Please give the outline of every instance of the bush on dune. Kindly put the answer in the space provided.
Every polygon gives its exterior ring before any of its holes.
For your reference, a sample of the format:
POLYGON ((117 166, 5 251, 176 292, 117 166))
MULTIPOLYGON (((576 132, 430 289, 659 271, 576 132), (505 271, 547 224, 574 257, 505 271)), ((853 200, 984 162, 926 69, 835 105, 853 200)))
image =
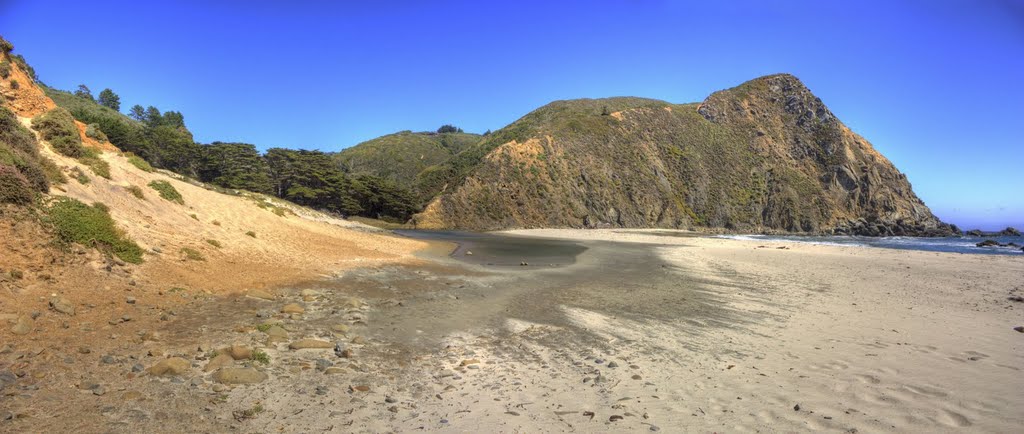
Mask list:
POLYGON ((82 144, 81 138, 72 116, 67 110, 60 107, 57 107, 33 119, 32 126, 39 132, 43 139, 49 141, 54 150, 63 155, 74 158, 82 157, 86 152, 82 144))
POLYGON ((76 243, 96 248, 104 253, 111 254, 127 262, 137 264, 142 262, 143 250, 120 230, 116 226, 106 206, 100 203, 90 206, 72 198, 60 197, 51 204, 48 210, 48 219, 60 241, 67 244, 76 243))

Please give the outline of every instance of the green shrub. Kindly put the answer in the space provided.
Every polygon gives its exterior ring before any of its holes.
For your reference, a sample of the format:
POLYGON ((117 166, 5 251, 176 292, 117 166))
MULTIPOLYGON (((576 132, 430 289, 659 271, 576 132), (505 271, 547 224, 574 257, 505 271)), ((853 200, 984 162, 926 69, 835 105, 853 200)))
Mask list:
POLYGON ((8 41, 1 36, 0 37, 0 49, 4 54, 8 54, 13 51, 14 47, 13 44, 8 41))
POLYGON ((17 80, 13 79, 11 80, 10 81, 10 88, 16 90, 20 88, 20 84, 17 80))
POLYGON ((133 196, 134 196, 139 199, 145 199, 143 191, 140 187, 133 185, 130 186, 126 188, 133 196))
POLYGON ((263 323, 256 326, 257 330, 261 332, 265 332, 271 328, 275 326, 283 327, 283 323, 271 323, 267 322, 269 323, 263 323))
POLYGON ((180 252, 184 255, 186 259, 190 260, 199 261, 205 261, 204 256, 198 251, 194 249, 186 247, 181 249, 180 252))
POLYGON ((24 275, 23 271, 17 269, 13 269, 11 270, 10 270, 9 274, 13 279, 18 280, 23 279, 24 275))
POLYGON ((162 180, 149 182, 149 186, 158 192, 161 198, 173 202, 184 205, 184 199, 177 190, 169 182, 162 180))
POLYGON ((85 133, 87 137, 94 139, 102 143, 109 142, 108 138, 103 132, 100 128, 98 124, 92 123, 87 126, 85 133))
POLYGON ((81 138, 72 116, 67 110, 60 107, 57 107, 33 119, 32 126, 39 132, 43 139, 49 141, 54 150, 64 155, 75 158, 83 157, 86 151, 82 145, 81 138))
POLYGON ((107 162, 101 159, 97 151, 90 149, 84 149, 84 153, 79 159, 79 161, 91 169, 93 173, 107 179, 111 179, 110 166, 107 162))
POLYGON ((253 231, 248 231, 247 230, 246 235, 251 237, 253 238, 256 238, 257 236, 255 232, 253 231))
POLYGON ((11 70, 10 62, 6 60, 2 60, 4 61, 0 61, 0 78, 6 79, 10 76, 11 70))
POLYGON ((211 245, 217 248, 221 248, 223 247, 221 243, 219 241, 212 239, 207 239, 206 242, 211 245))
POLYGON ((128 162, 137 168, 145 172, 154 172, 155 170, 147 161, 140 157, 134 154, 130 153, 126 153, 126 155, 128 162))
POLYGON ((86 184, 90 184, 91 180, 81 169, 77 167, 73 167, 71 170, 71 174, 73 178, 81 184, 85 185, 86 184))
POLYGON ((31 203, 35 197, 35 193, 31 187, 29 181, 21 174, 19 170, 12 166, 0 164, 0 203, 10 203, 23 205, 31 203))
POLYGON ((48 220, 55 230, 58 240, 67 244, 76 243, 96 248, 105 253, 114 255, 127 262, 137 264, 142 262, 143 250, 116 227, 115 223, 109 214, 109 210, 105 205, 98 203, 90 206, 72 198, 60 197, 51 204, 48 210, 48 220))
POLYGON ((252 351, 250 358, 252 360, 255 362, 266 365, 270 363, 270 357, 265 351, 258 349, 252 351))
POLYGON ((67 182, 67 178, 61 169, 51 160, 45 157, 40 157, 39 161, 42 169, 48 181, 52 184, 64 184, 67 182))

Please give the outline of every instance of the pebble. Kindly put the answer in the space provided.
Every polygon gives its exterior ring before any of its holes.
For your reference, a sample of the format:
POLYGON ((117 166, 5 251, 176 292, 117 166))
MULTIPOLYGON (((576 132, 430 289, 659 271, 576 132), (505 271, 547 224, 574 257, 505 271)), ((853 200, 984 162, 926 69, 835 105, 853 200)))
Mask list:
POLYGON ((131 369, 132 372, 141 372, 145 369, 143 365, 136 363, 138 364, 134 364, 131 369))
POLYGON ((323 370, 324 374, 332 375, 335 374, 340 374, 345 372, 344 368, 338 367, 330 367, 323 370))
POLYGON ((477 359, 464 359, 460 364, 460 366, 464 366, 463 367, 476 364, 478 364, 481 362, 477 359))
POLYGON ((608 369, 609 368, 616 368, 619 366, 616 362, 612 361, 607 364, 608 369))
POLYGON ((385 402, 388 403, 397 403, 398 401, 398 400, 390 396, 386 396, 388 397, 385 397, 385 402))
POLYGON ((318 395, 326 395, 328 392, 328 388, 325 386, 321 385, 316 387, 315 393, 318 395))
POLYGON ((642 378, 642 376, 638 374, 633 374, 631 378, 634 380, 641 380, 642 378))
POLYGON ((333 367, 333 363, 325 359, 317 359, 316 362, 316 369, 319 371, 323 372, 327 370, 327 368, 333 367))
POLYGON ((106 393, 106 389, 102 386, 96 386, 98 387, 92 389, 93 394, 97 396, 102 396, 106 393))
POLYGON ((398 407, 396 406, 392 406, 388 408, 388 412, 389 411, 393 413, 398 413, 399 411, 398 407))
POLYGON ((126 303, 129 304, 136 304, 136 298, 130 296, 126 298, 126 303))
POLYGON ((599 358, 594 360, 595 364, 603 364, 604 362, 604 360, 599 358))
POLYGON ((116 364, 117 362, 116 358, 114 356, 110 355, 105 355, 100 358, 101 363, 106 364, 116 364))
POLYGON ((238 345, 236 344, 222 349, 217 352, 223 354, 227 354, 235 360, 241 360, 250 359, 252 356, 252 350, 249 348, 242 345, 238 345))

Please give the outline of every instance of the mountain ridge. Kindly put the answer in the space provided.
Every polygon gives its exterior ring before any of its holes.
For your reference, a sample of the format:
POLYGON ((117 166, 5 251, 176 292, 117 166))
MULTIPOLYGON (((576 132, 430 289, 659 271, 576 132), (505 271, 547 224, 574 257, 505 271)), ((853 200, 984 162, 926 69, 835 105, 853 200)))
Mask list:
POLYGON ((451 160, 471 161, 464 167, 445 167, 450 176, 437 186, 437 196, 412 221, 417 228, 486 230, 540 227, 659 227, 756 232, 820 233, 871 235, 947 235, 959 230, 938 220, 912 190, 906 178, 864 138, 850 131, 801 81, 791 74, 775 74, 753 79, 738 86, 713 93, 700 103, 675 104, 638 97, 557 101, 535 110, 451 160))

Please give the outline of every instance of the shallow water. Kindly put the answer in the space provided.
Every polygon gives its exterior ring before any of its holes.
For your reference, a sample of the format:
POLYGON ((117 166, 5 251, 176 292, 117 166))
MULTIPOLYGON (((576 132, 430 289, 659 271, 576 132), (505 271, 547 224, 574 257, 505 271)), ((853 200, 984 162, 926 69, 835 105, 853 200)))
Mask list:
POLYGON ((484 233, 450 231, 398 230, 394 232, 400 235, 417 239, 451 242, 459 245, 450 256, 461 261, 486 266, 506 267, 511 266, 521 266, 525 263, 529 266, 557 267, 574 264, 578 256, 588 248, 576 242, 564 240, 529 237, 521 237, 484 233))
POLYGON ((747 240, 780 241, 830 245, 861 247, 874 247, 894 249, 971 254, 988 254, 1019 255, 1023 254, 1020 245, 1024 245, 1024 237, 1005 236, 993 237, 937 237, 933 238, 911 237, 870 237, 848 236, 788 236, 766 235, 720 235, 719 238, 747 240), (977 247, 976 244, 989 239, 997 241, 1003 244, 1016 243, 1019 247, 977 247))

